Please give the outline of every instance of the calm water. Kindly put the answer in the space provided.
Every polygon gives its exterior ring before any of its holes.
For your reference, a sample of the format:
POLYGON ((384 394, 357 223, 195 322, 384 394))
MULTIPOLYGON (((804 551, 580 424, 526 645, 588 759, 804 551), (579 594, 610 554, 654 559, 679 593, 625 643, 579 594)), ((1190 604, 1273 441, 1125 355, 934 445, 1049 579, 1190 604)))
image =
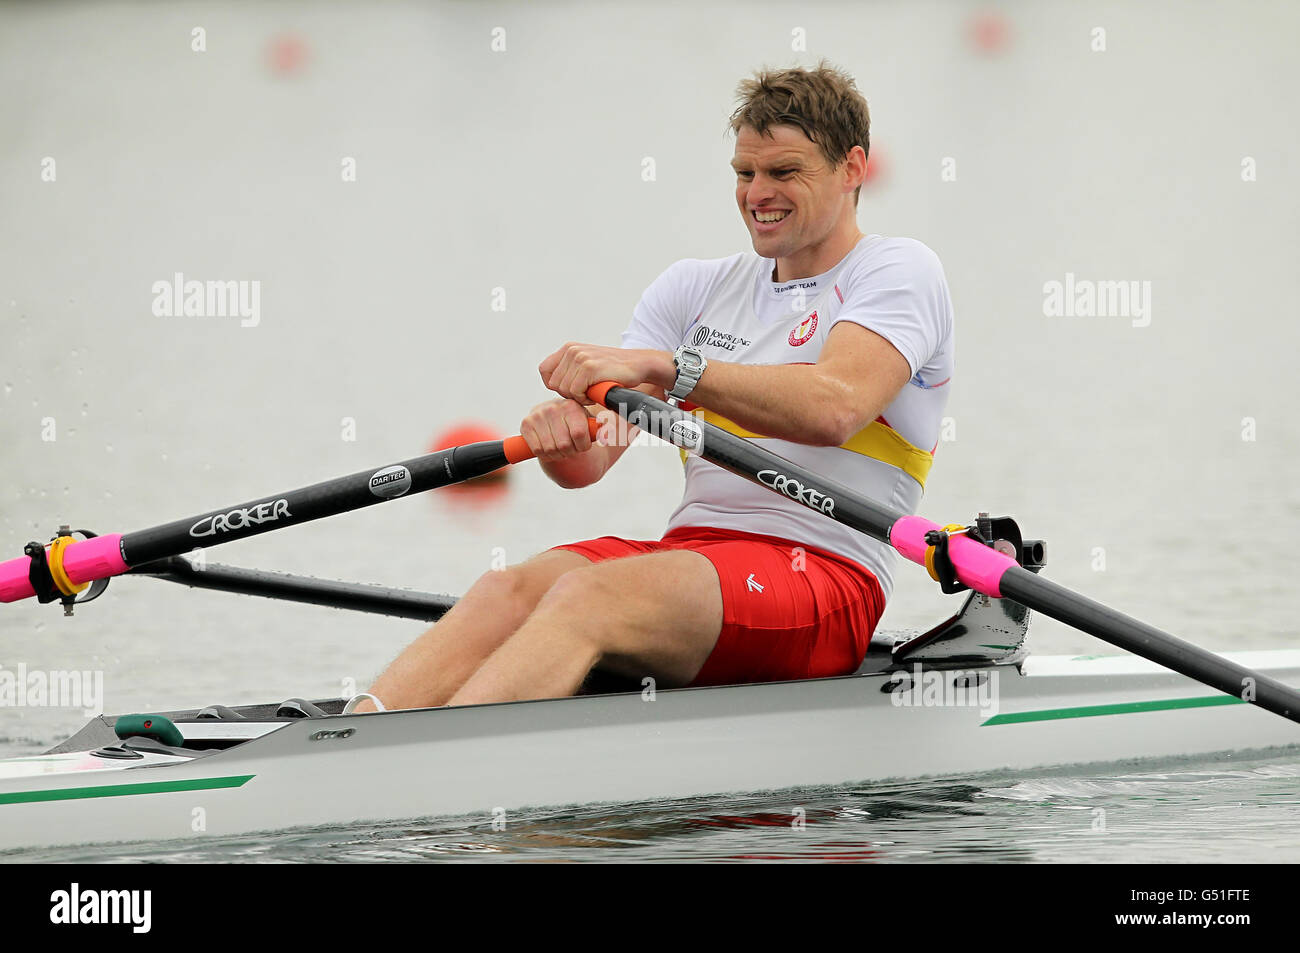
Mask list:
POLYGON ((506 831, 494 831, 482 820, 444 819, 154 845, 24 852, 21 860, 53 862, 244 863, 275 862, 400 863, 511 862, 766 861, 900 862, 1292 863, 1300 858, 1300 753, 1290 751, 1271 758, 1235 762, 1231 766, 1189 761, 1095 773, 1066 771, 1014 776, 999 775, 758 795, 512 813, 506 831))
MULTIPOLYGON (((681 12, 652 3, 601 5, 559 18, 532 4, 353 5, 0 5, 0 129, 0 555, 69 523, 101 532, 127 531, 417 454, 446 426, 477 418, 507 432, 542 397, 535 366, 565 339, 615 342, 643 288, 676 258, 725 256, 743 247, 721 133, 737 78, 759 63, 789 60, 790 22, 723 1, 681 12), (260 322, 155 316, 151 284, 174 276, 262 281, 260 322), (658 52, 670 44, 692 67, 664 76, 658 52), (494 57, 487 43, 494 25, 509 23, 509 51, 494 57), (547 117, 558 102, 567 116, 600 117, 597 129, 547 117), (188 46, 196 22, 212 37, 206 54, 188 46), (358 160, 356 182, 339 181, 343 156, 358 160), (58 160, 57 182, 38 175, 44 156, 58 160), (657 159, 657 180, 642 178, 645 156, 657 159)), ((941 522, 1007 512, 1049 543, 1049 576, 1216 651, 1296 645, 1294 569, 1285 548, 1300 532, 1300 417, 1293 412, 1300 194, 1278 158, 1300 154, 1288 90, 1300 79, 1291 47, 1300 9, 1269 3, 1269 29, 1174 4, 1097 4, 1120 43, 1102 57, 1085 49, 1089 27, 1067 2, 1013 8, 1015 44, 997 60, 972 54, 959 4, 807 5, 812 50, 852 69, 873 105, 873 140, 889 174, 862 193, 863 230, 920 237, 944 260, 959 323, 952 438, 942 443, 921 512, 941 522), (1151 319, 1045 317, 1043 284, 1065 277, 1152 282, 1151 319), (1218 117, 1212 149, 1185 146, 1207 111, 1218 117), (957 180, 937 182, 943 156, 958 157, 957 180), (1242 155, 1258 158, 1258 181, 1240 179, 1242 155), (910 52, 939 42, 939 58, 910 52)), ((533 813, 500 832, 452 820, 119 852, 27 854, 28 859, 387 860, 769 858, 1124 860, 1297 860, 1298 765, 1289 754, 1271 760, 977 779, 803 794, 807 828, 791 829, 789 796, 533 813)), ((110 713, 341 695, 367 684, 420 626, 124 579, 71 620, 35 604, 0 607, 0 665, 100 672, 110 713)), ((675 453, 651 447, 632 450, 600 486, 568 493, 521 467, 504 496, 478 507, 457 496, 411 499, 213 551, 214 561, 458 594, 497 560, 517 561, 555 543, 598 535, 658 536, 681 488, 675 453)), ((0 709, 0 757, 41 751, 85 720, 71 708, 0 709)), ((919 570, 901 566, 885 625, 925 628, 955 608, 919 570)), ((1030 636, 1042 653, 1097 652, 1092 639, 1043 621, 1030 636)))

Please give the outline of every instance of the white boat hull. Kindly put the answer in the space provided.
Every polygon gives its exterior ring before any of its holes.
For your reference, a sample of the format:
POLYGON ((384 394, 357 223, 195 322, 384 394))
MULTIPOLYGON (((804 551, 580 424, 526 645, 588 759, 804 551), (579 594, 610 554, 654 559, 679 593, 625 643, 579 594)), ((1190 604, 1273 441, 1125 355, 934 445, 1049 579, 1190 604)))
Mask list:
MULTIPOLYGON (((1023 664, 945 674, 948 683, 978 670, 995 679, 997 708, 929 703, 924 690, 907 699, 885 690, 888 676, 878 674, 800 682, 659 691, 652 701, 631 693, 469 707, 327 717, 286 722, 263 736, 218 753, 186 760, 156 754, 128 764, 80 752, 0 761, 0 849, 234 835, 269 830, 452 815, 480 815, 485 823, 518 808, 673 798, 1130 760, 1250 752, 1300 743, 1300 726, 1134 657, 1030 659, 1023 664)), ((1300 651, 1234 653, 1229 658, 1292 685, 1300 685, 1300 651)))

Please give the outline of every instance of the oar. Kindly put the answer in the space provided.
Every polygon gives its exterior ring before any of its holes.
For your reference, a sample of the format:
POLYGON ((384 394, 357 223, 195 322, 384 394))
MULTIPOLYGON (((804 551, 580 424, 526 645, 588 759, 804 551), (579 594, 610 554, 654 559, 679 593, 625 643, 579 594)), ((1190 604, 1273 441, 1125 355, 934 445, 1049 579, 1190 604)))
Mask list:
MULTIPOLYGON (((996 598, 1006 597, 1112 644, 1214 688, 1300 723, 1300 691, 1089 599, 1025 569, 1013 559, 965 535, 953 535, 946 545, 959 581, 974 590, 996 598)), ((943 529, 937 524, 878 503, 839 483, 819 476, 784 458, 643 393, 607 381, 588 389, 588 400, 614 410, 641 429, 889 545, 908 559, 925 566, 929 533, 943 529)))
POLYGON ((341 609, 433 622, 445 615, 456 602, 456 597, 369 584, 354 583, 237 567, 209 562, 199 567, 180 555, 133 567, 129 575, 143 575, 195 588, 262 597, 341 609))
MULTIPOLYGON (((0 603, 13 602, 36 595, 38 585, 46 602, 63 594, 50 589, 48 578, 62 575, 75 586, 115 576, 142 564, 222 544, 480 477, 533 456, 521 435, 498 441, 479 442, 446 449, 383 467, 369 469, 313 485, 222 508, 136 532, 100 536, 52 548, 48 555, 39 545, 28 547, 28 555, 0 563, 0 603)), ((588 423, 594 440, 600 426, 594 419, 588 423)))

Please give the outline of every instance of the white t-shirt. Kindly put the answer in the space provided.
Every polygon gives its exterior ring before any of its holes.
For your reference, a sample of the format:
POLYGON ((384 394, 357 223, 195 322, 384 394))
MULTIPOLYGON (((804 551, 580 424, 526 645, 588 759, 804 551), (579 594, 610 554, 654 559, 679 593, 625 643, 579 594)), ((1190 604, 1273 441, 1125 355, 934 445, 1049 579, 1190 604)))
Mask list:
MULTIPOLYGON (((771 278, 775 262, 747 252, 716 260, 684 259, 673 264, 646 289, 622 338, 623 347, 673 351, 688 341, 709 359, 744 364, 816 363, 831 328, 842 320, 860 324, 887 339, 906 358, 913 376, 877 421, 841 447, 816 447, 754 435, 706 410, 705 419, 760 442, 765 448, 905 512, 915 512, 938 438, 954 366, 953 313, 946 280, 936 254, 917 240, 870 235, 863 237, 838 265, 821 275, 776 283, 771 278)), ((888 597, 892 589, 893 549, 692 455, 685 459, 686 490, 667 527, 706 526, 781 537, 839 554, 872 570, 888 597)))

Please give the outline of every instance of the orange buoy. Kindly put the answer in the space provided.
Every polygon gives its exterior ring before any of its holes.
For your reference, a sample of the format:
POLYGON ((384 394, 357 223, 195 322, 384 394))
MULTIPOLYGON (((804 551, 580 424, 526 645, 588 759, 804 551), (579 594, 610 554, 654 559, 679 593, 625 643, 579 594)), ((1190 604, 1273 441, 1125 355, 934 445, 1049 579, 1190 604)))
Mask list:
POLYGON ((293 33, 282 33, 271 38, 267 48, 267 60, 270 70, 277 75, 291 75, 300 71, 304 66, 308 58, 308 47, 305 40, 293 33))
POLYGON ((886 164, 882 157, 879 145, 872 143, 868 154, 863 186, 869 186, 875 184, 883 174, 886 164))
POLYGON ((971 17, 967 24, 968 38, 973 48, 980 54, 994 56, 1005 53, 1011 44, 1011 29, 1008 19, 1000 13, 993 11, 983 11, 971 17))
POLYGON ((479 422, 469 421, 460 423, 442 432, 435 437, 429 448, 431 452, 471 443, 492 441, 504 439, 505 435, 492 426, 479 422))
MULTIPOLYGON (((474 421, 466 421, 455 425, 435 436, 429 448, 430 452, 434 452, 473 443, 495 441, 503 439, 505 435, 495 428, 487 424, 474 421)), ((503 483, 507 478, 511 468, 508 466, 494 472, 467 482, 464 486, 503 483)))

